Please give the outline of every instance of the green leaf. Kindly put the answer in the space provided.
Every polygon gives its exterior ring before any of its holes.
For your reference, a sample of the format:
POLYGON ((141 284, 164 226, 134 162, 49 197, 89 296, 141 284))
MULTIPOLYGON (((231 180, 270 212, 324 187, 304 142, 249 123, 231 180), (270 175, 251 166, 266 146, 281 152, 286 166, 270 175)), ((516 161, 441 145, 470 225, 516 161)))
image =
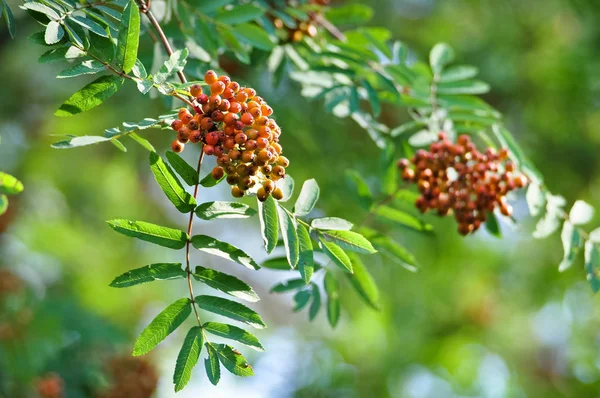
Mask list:
POLYGON ((50 7, 38 2, 31 1, 23 4, 20 8, 24 10, 29 10, 41 13, 45 15, 52 20, 59 20, 60 18, 59 14, 55 10, 50 7))
POLYGON ((358 3, 356 4, 345 4, 327 9, 325 15, 328 21, 336 25, 350 24, 355 25, 362 25, 368 22, 372 17, 374 13, 372 8, 363 4, 358 3))
POLYGON ((305 283, 308 284, 312 277, 314 270, 314 257, 312 241, 309 234, 308 229, 301 224, 298 224, 297 228, 297 232, 299 245, 299 251, 298 268, 301 275, 305 283))
POLYGON ((266 201, 262 202, 258 201, 259 216, 262 236, 266 252, 269 254, 274 250, 277 245, 278 237, 278 217, 277 204, 271 195, 269 196, 266 201))
POLYGON ((488 212, 487 215, 487 219, 485 223, 486 230, 492 235, 496 237, 501 238, 502 236, 500 228, 497 217, 496 216, 493 212, 488 212))
POLYGON ((173 171, 162 159, 156 152, 150 152, 149 155, 150 166, 157 182, 167 197, 180 212, 185 213, 192 211, 196 205, 195 199, 186 191, 173 171))
POLYGON ((127 136, 135 141, 139 144, 144 148, 151 152, 156 152, 155 148, 154 148, 150 142, 142 137, 135 133, 129 133, 127 136))
POLYGON ((407 249, 388 237, 380 234, 373 230, 362 228, 361 231, 369 240, 374 246, 378 250, 383 254, 387 255, 411 272, 416 272, 417 270, 416 266, 418 265, 416 258, 407 249))
POLYGON ((290 267, 286 257, 277 257, 279 258, 274 258, 264 261, 261 265, 262 268, 277 270, 289 271, 290 267))
POLYGON ((560 227, 562 220, 563 209, 567 201, 563 197, 549 194, 546 194, 546 214, 539 220, 533 233, 533 237, 537 239, 541 239, 551 235, 560 227))
POLYGON ((186 244, 188 237, 185 232, 175 229, 168 228, 145 222, 139 221, 131 221, 123 219, 114 219, 116 220, 107 221, 111 228, 118 232, 127 236, 133 237, 168 248, 177 249, 182 249, 186 244))
POLYGON ((42 64, 55 62, 64 60, 66 56, 67 52, 71 47, 66 46, 57 48, 53 48, 47 51, 40 56, 38 60, 38 63, 42 64))
POLYGON ((138 7, 135 0, 130 0, 126 6, 122 14, 117 43, 117 53, 116 57, 118 66, 126 73, 130 73, 136 62, 139 43, 140 23, 140 16, 138 7))
POLYGON ((233 26, 233 32, 241 39, 256 48, 267 51, 271 51, 275 46, 275 44, 264 30, 256 25, 248 23, 244 24, 233 26))
POLYGON ((2 4, 4 19, 7 25, 11 38, 15 38, 15 27, 14 18, 11 10, 5 0, 2 0, 2 4))
POLYGON ((240 5, 227 10, 222 10, 221 12, 217 13, 216 20, 221 23, 228 25, 233 25, 252 21, 257 19, 261 17, 264 13, 262 9, 252 4, 246 4, 240 5))
POLYGON ((210 381, 213 385, 217 385, 220 379, 220 366, 217 352, 215 348, 214 348, 212 344, 207 342, 206 346, 208 354, 208 358, 205 361, 205 366, 207 375, 210 381))
POLYGON ((167 159, 173 168, 181 177, 188 185, 193 186, 199 182, 199 175, 195 169, 191 166, 177 154, 167 150, 166 155, 167 159))
POLYGON ((200 182, 200 185, 207 188, 215 186, 225 179, 226 178, 225 174, 221 179, 217 180, 216 180, 212 177, 212 173, 210 173, 204 177, 200 182))
POLYGON ((316 229, 323 230, 348 230, 352 229, 353 225, 352 223, 346 220, 340 218, 334 217, 326 217, 324 218, 313 219, 311 222, 311 227, 316 229))
POLYGON ((101 104, 107 99, 116 93, 123 84, 124 79, 115 75, 103 76, 90 83, 74 94, 55 112, 55 115, 61 117, 68 117, 91 109, 101 104))
POLYGON ((439 81, 441 83, 457 82, 456 81, 471 79, 477 76, 478 72, 477 68, 473 66, 463 65, 457 65, 459 66, 454 66, 447 69, 442 72, 439 81))
POLYGON ((112 40, 96 35, 89 35, 90 46, 87 50, 88 54, 93 56, 106 62, 110 62, 115 58, 116 47, 112 40))
POLYGON ((311 304, 309 308, 309 320, 311 321, 315 319, 321 307, 321 296, 319 288, 316 284, 312 283, 312 300, 311 304))
POLYGON ((581 200, 577 200, 574 204, 569 213, 569 219, 572 224, 577 225, 581 225, 586 224, 590 222, 594 216, 595 211, 593 207, 587 203, 581 200))
POLYGON ((182 49, 174 52, 167 61, 165 61, 158 72, 154 75, 153 79, 156 84, 161 84, 167 81, 170 76, 183 70, 187 62, 188 50, 186 49, 182 49))
POLYGON ((202 329, 198 326, 196 326, 191 328, 186 336, 182 347, 178 355, 173 380, 176 392, 181 391, 188 383, 191 378, 192 371, 198 362, 204 339, 203 336, 202 329))
POLYGON ((563 244, 564 252, 564 256, 562 261, 559 266, 559 272, 565 271, 567 269, 571 267, 578 253, 580 248, 583 243, 583 239, 578 231, 571 222, 565 221, 563 228, 561 232, 561 239, 563 244))
POLYGON ((376 211, 376 215, 377 215, 386 220, 418 231, 430 231, 433 229, 431 225, 423 223, 417 218, 409 214, 399 210, 392 208, 388 206, 379 206, 376 211))
POLYGON ((301 217, 307 215, 311 212, 318 200, 320 192, 319 187, 315 179, 309 179, 304 182, 299 195, 295 203, 294 208, 294 215, 301 217))
POLYGON ((373 115, 377 118, 381 113, 381 106, 378 94, 371 84, 364 78, 361 82, 362 86, 366 89, 368 97, 371 107, 373 115))
POLYGON ((13 195, 18 194, 23 191, 24 187, 21 181, 9 174, 0 171, 0 194, 4 194, 13 195))
POLYGON ((589 281, 593 291, 596 293, 600 290, 600 253, 596 245, 597 243, 590 240, 585 242, 585 250, 584 254, 585 262, 585 269, 588 281, 589 281))
POLYGON ((340 313, 339 284, 337 278, 329 271, 325 273, 324 283, 324 287, 327 297, 327 317, 329 322, 332 327, 336 326, 339 320, 340 313))
POLYGON ((213 288, 235 297, 252 302, 258 301, 259 297, 249 285, 235 277, 218 271, 198 266, 197 266, 193 274, 194 279, 207 285, 213 288))
POLYGON ((82 34, 83 34, 83 31, 79 29, 77 30, 72 26, 65 22, 64 21, 63 27, 65 30, 67 34, 69 39, 73 45, 69 50, 76 49, 80 52, 82 48, 86 47, 78 32, 82 34))
POLYGON ((159 263, 148 265, 143 267, 128 271, 113 280, 110 285, 111 287, 120 288, 128 287, 158 280, 162 280, 181 279, 186 278, 187 274, 182 268, 182 264, 178 263, 159 263))
POLYGON ((94 33, 102 37, 109 37, 108 33, 107 33, 105 28, 100 25, 92 20, 81 16, 74 15, 70 15, 68 19, 72 21, 94 33))
POLYGON ((113 138, 109 138, 101 136, 80 136, 78 137, 74 136, 69 139, 57 142, 51 145, 52 148, 59 149, 68 149, 85 146, 91 145, 99 143, 106 142, 113 140, 113 138))
POLYGON ((381 310, 379 290, 373 278, 368 271, 359 256, 353 253, 347 253, 352 263, 354 274, 346 274, 352 285, 359 294, 368 305, 377 310, 381 310))
POLYGON ((311 290, 300 290, 295 294, 293 298, 295 303, 293 310, 294 312, 298 312, 302 310, 308 304, 310 300, 312 295, 311 290))
POLYGON ((64 30, 58 22, 54 21, 50 21, 46 28, 44 37, 45 43, 50 44, 54 44, 59 42, 63 38, 64 34, 64 30))
POLYGON ((146 79, 148 76, 146 69, 143 63, 138 59, 137 58, 133 68, 132 69, 133 74, 137 77, 142 79, 146 79))
POLYGON ((358 202, 362 207, 366 209, 370 208, 373 202, 373 198, 371 193, 366 183, 362 177, 357 171, 351 170, 346 170, 346 176, 348 183, 350 187, 354 192, 357 196, 358 202))
POLYGON ((7 211, 8 207, 8 199, 6 195, 2 194, 0 194, 0 215, 2 215, 7 211))
POLYGON ((195 301, 199 308, 246 324, 258 328, 265 328, 266 326, 260 316, 254 311, 242 304, 226 299, 214 296, 204 295, 195 297, 195 301))
POLYGON ((205 220, 210 220, 222 218, 247 218, 257 214, 256 210, 242 203, 234 202, 213 201, 201 204, 196 208, 195 212, 198 217, 205 220))
POLYGON ((228 345, 222 344, 215 345, 218 356, 220 361, 226 369, 235 375, 243 377, 246 377, 254 375, 253 369, 248 363, 242 354, 228 345))
POLYGON ((353 271, 351 262, 347 254, 339 246, 332 242, 328 242, 328 241, 321 237, 319 241, 320 246, 324 253, 337 265, 341 268, 350 273, 354 272, 353 271))
POLYGON ((352 231, 340 230, 332 230, 328 231, 322 231, 321 233, 326 239, 334 242, 343 248, 354 251, 369 254, 375 253, 377 252, 366 238, 360 234, 352 231))
POLYGON ((237 341, 245 345, 258 351, 265 351, 259 340, 252 334, 238 327, 232 325, 213 322, 207 322, 202 326, 204 330, 217 336, 237 341))
POLYGON ((186 298, 182 298, 173 303, 159 314, 143 331, 136 341, 133 351, 133 356, 138 356, 143 355, 149 352, 157 345, 176 329, 185 321, 192 311, 190 299, 186 298))
POLYGON ((287 258, 291 268, 295 268, 298 262, 299 254, 299 245, 296 227, 296 221, 287 211, 280 207, 277 208, 280 227, 281 229, 287 258))
POLYGON ((453 61, 454 57, 454 52, 452 48, 448 45, 444 43, 437 43, 432 49, 430 53, 430 66, 434 73, 439 74, 443 69, 446 65, 453 61))
POLYGON ((476 80, 465 80, 461 81, 447 83, 440 83, 438 86, 438 95, 456 95, 467 94, 472 95, 485 94, 490 90, 490 86, 486 83, 482 81, 476 80))
POLYGON ((287 292, 301 288, 305 287, 306 284, 303 279, 292 279, 282 282, 281 282, 274 286, 270 289, 270 293, 282 293, 287 292))
POLYGON ((93 60, 86 60, 79 64, 70 67, 64 70, 56 76, 60 79, 64 78, 68 78, 91 74, 95 74, 103 71, 107 69, 107 67, 101 63, 97 61, 93 60))
POLYGON ((192 245, 197 249, 216 256, 231 260, 251 269, 258 269, 260 268, 250 256, 233 245, 227 243, 205 235, 196 235, 191 238, 192 245))

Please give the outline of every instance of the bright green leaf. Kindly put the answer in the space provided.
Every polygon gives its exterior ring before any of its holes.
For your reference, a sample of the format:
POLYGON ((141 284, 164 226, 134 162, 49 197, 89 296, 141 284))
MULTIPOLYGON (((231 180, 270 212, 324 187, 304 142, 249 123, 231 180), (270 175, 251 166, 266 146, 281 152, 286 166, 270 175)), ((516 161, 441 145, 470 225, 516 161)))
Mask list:
POLYGON ((298 269, 305 283, 308 284, 312 277, 314 270, 314 257, 312 241, 307 228, 303 225, 299 223, 297 227, 297 231, 299 246, 299 250, 298 269))
POLYGON ((322 231, 321 233, 327 240, 332 241, 343 248, 354 251, 364 253, 371 254, 376 252, 372 245, 365 237, 358 233, 352 231, 340 230, 331 230, 329 231, 322 231))
POLYGON ((339 320, 340 312, 339 287, 339 283, 336 277, 329 271, 325 274, 324 283, 324 287, 327 297, 327 317, 329 322, 332 327, 336 326, 339 320))
POLYGON ((199 182, 199 175, 195 169, 191 166, 177 154, 170 151, 166 151, 166 157, 170 164, 177 173, 188 185, 193 186, 199 182))
POLYGON ((266 326, 260 316, 254 311, 242 304, 226 299, 214 296, 204 295, 195 297, 195 301, 199 308, 246 324, 258 328, 265 328, 266 326))
POLYGON ((319 238, 319 243, 321 248, 326 255, 337 265, 341 268, 350 273, 352 273, 352 265, 350 260, 347 254, 339 246, 332 242, 329 242, 323 238, 319 238))
POLYGON ((196 235, 191 238, 192 245, 197 249, 216 256, 231 260, 251 269, 258 269, 259 267, 251 257, 243 251, 232 245, 227 243, 205 235, 196 235))
POLYGON ((299 195, 294 206, 294 215, 301 217, 307 215, 311 212, 318 200, 320 192, 319 187, 315 179, 310 179, 305 181, 302 187, 299 195))
POLYGON ((116 93, 123 84, 124 79, 116 75, 103 76, 90 83, 74 94, 55 112, 55 116, 65 117, 74 115, 91 109, 101 104, 107 99, 116 93))
POLYGON ((324 217, 326 218, 313 219, 311 222, 311 227, 316 229, 323 230, 348 230, 352 229, 353 225, 352 223, 346 220, 340 218, 334 217, 324 217))
POLYGON ((182 231, 140 221, 131 221, 123 219, 114 219, 116 220, 107 221, 111 228, 122 234, 162 246, 174 249, 180 249, 184 247, 188 238, 186 233, 182 231))
POLYGON ((353 253, 347 253, 352 263, 353 270, 353 274, 346 274, 355 289, 368 305, 377 310, 381 310, 379 290, 373 278, 369 273, 359 256, 353 253))
POLYGON ((117 45, 117 62, 119 66, 125 73, 129 73, 134 67, 136 62, 139 43, 140 23, 140 16, 138 7, 135 0, 130 0, 125 7, 121 19, 121 25, 120 23, 117 45))
POLYGON ((111 287, 122 288, 141 284, 151 282, 157 280, 161 280, 182 279, 187 276, 186 272, 182 269, 182 264, 178 263, 158 263, 149 265, 129 271, 119 276, 112 281, 110 285, 111 287))
POLYGON ((210 220, 222 218, 247 218, 256 214, 256 210, 242 203, 236 202, 231 202, 213 201, 201 204, 196 208, 195 212, 198 217, 205 220, 210 220))
POLYGON ((149 155, 150 166, 157 182, 167 197, 180 212, 185 213, 192 211, 196 205, 195 199, 186 191, 173 171, 156 152, 150 152, 149 155))
POLYGON ((220 379, 220 365, 217 352, 213 345, 207 341, 206 346, 208 354, 208 358, 205 361, 205 366, 207 375, 210 381, 213 385, 217 385, 220 379))
POLYGON ((19 193, 23 191, 24 187, 21 181, 9 174, 0 171, 0 194, 14 195, 19 193))
POLYGON ((228 345, 222 344, 216 344, 215 347, 220 361, 226 369, 235 375, 243 377, 246 377, 254 375, 253 369, 248 363, 242 354, 228 345))
POLYGON ((176 392, 181 391, 188 383, 191 378, 192 371, 198 362, 204 339, 203 336, 202 329, 198 326, 196 326, 191 328, 186 336, 182 347, 178 355, 173 380, 176 392))
POLYGON ((287 258, 291 268, 295 268, 298 262, 299 252, 299 245, 296 227, 296 220, 285 210, 280 207, 277 208, 279 221, 283 239, 287 258))
POLYGON ((207 322, 202 326, 204 330, 217 336, 237 341, 245 345, 258 351, 264 351, 264 348, 258 339, 252 334, 238 327, 231 325, 213 322, 207 322))
POLYGON ((279 227, 278 222, 278 216, 277 205, 272 196, 269 196, 265 202, 256 201, 258 204, 261 232, 266 252, 269 254, 273 251, 277 244, 278 238, 278 231, 279 227))
POLYGON ((202 282, 211 287, 218 290, 235 297, 252 302, 255 302, 259 300, 258 296, 250 286, 236 277, 214 270, 198 266, 197 266, 193 272, 193 276, 197 281, 202 282))

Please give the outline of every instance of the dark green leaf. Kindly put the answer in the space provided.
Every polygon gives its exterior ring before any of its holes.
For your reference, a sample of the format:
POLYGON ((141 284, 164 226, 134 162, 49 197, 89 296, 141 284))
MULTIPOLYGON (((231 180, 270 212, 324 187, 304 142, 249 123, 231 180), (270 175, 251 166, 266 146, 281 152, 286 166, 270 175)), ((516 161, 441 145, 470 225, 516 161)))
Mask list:
POLYGON ((239 5, 227 10, 223 10, 217 14, 216 19, 223 24, 232 25, 248 22, 255 20, 259 18, 263 15, 264 11, 260 8, 252 4, 245 4, 243 5, 239 5))
POLYGON ((195 211, 197 216, 202 219, 207 220, 222 218, 247 218, 256 214, 256 211, 243 203, 235 202, 230 202, 215 201, 211 202, 207 202, 199 205, 195 211))
POLYGON ((25 10, 29 10, 41 13, 45 15, 52 20, 59 20, 60 18, 59 14, 55 10, 50 7, 38 2, 31 1, 23 4, 23 5, 19 7, 25 10))
POLYGON ((295 203, 294 208, 294 215, 301 217, 307 215, 311 212, 318 200, 320 192, 319 187, 315 179, 310 179, 305 181, 302 187, 299 195, 295 203))
POLYGON ((293 298, 295 303, 293 310, 295 312, 301 311, 309 302, 311 298, 312 294, 311 295, 311 290, 301 290, 296 293, 293 298))
POLYGON ((166 155, 167 159, 173 168, 181 177, 188 185, 193 186, 199 182, 199 175, 195 169, 191 166, 177 154, 167 150, 166 155))
POLYGON ((217 180, 216 180, 212 177, 212 173, 210 173, 204 177, 200 182, 200 185, 204 187, 211 187, 215 186, 225 179, 226 178, 225 174, 221 179, 217 180))
POLYGON ((70 15, 68 19, 87 29, 91 32, 103 37, 109 37, 108 33, 107 33, 105 28, 100 25, 92 20, 81 16, 74 15, 70 15))
POLYGON ((374 13, 373 9, 367 5, 358 3, 354 4, 341 4, 338 6, 329 8, 325 15, 329 21, 336 25, 348 24, 359 25, 363 25, 371 19, 374 13))
POLYGON ((142 137, 135 133, 129 133, 128 136, 130 138, 137 142, 139 144, 146 149, 151 152, 156 152, 155 148, 154 148, 150 142, 142 137))
POLYGON ((211 287, 218 290, 235 297, 252 302, 258 301, 259 297, 249 285, 235 277, 218 271, 198 266, 197 266, 193 274, 195 280, 202 282, 211 287))
POLYGON ((127 236, 133 237, 162 246, 174 249, 180 249, 184 247, 188 238, 186 233, 182 231, 140 221, 131 221, 123 219, 116 219, 107 222, 114 230, 127 236))
POLYGON ((65 117, 74 115, 91 109, 101 104, 107 99, 116 93, 123 83, 123 78, 115 75, 103 76, 90 83, 74 94, 55 112, 55 116, 65 117))
POLYGON ((381 106, 380 102, 379 97, 376 91, 369 82, 364 78, 361 82, 362 86, 366 89, 373 115, 377 118, 381 112, 381 106))
POLYGON ((279 257, 277 258, 269 259, 262 263, 261 267, 270 269, 279 270, 289 271, 290 267, 286 257, 279 257))
POLYGON ((315 319, 321 307, 321 296, 320 291, 318 285, 317 285, 313 283, 312 286, 312 297, 313 299, 309 308, 309 320, 311 321, 315 319))
POLYGON ((265 328, 266 326, 260 316, 256 312, 245 306, 237 302, 214 296, 203 295, 195 297, 195 301, 199 308, 247 324, 256 328, 265 328))
POLYGON ((310 282, 312 275, 314 271, 314 257, 312 241, 310 237, 309 233, 306 227, 302 224, 298 224, 297 228, 297 232, 299 245, 299 253, 298 268, 301 275, 306 284, 310 282))
POLYGON ((244 41, 256 48, 263 50, 268 51, 272 50, 275 46, 275 45, 267 33, 262 29, 256 25, 248 23, 233 26, 233 30, 236 35, 244 41))
POLYGON ((167 197, 180 212, 185 213, 192 211, 196 205, 195 199, 186 191, 173 171, 162 159, 156 152, 150 152, 149 155, 150 166, 157 182, 167 197))
POLYGON ((369 273, 359 256, 353 253, 347 253, 352 263, 353 269, 353 274, 346 274, 355 289, 368 305, 377 310, 381 310, 379 291, 373 278, 369 273))
POLYGON ((278 231, 279 227, 278 222, 278 217, 277 204, 271 195, 269 196, 265 202, 257 201, 258 205, 261 230, 262 235, 266 252, 269 254, 273 251, 277 244, 278 238, 278 231))
POLYGON ((243 377, 246 377, 254 375, 253 369, 248 363, 242 354, 228 345, 222 344, 216 344, 215 347, 220 361, 226 369, 235 375, 243 377))
POLYGON ((599 243, 589 240, 585 242, 585 250, 584 254, 585 260, 585 269, 588 281, 589 281, 593 291, 596 293, 600 290, 600 254, 597 245, 599 243))
POLYGON ((258 269, 259 267, 251 257, 241 250, 232 245, 218 240, 209 236, 203 235, 194 235, 191 240, 192 245, 197 249, 213 255, 231 260, 251 269, 258 269))
POLYGON ((2 4, 0 4, 2 6, 3 10, 4 19, 7 25, 11 38, 15 38, 15 27, 14 18, 11 10, 5 0, 2 0, 2 4))
POLYGON ((174 385, 175 383, 175 391, 177 392, 182 390, 188 383, 191 378, 192 371, 198 361, 204 340, 202 330, 199 326, 196 326, 191 328, 186 336, 182 347, 178 355, 173 380, 174 385))
POLYGON ((564 256, 562 261, 559 266, 559 271, 561 272, 571 267, 583 243, 583 240, 578 230, 574 227, 572 223, 568 221, 565 221, 561 233, 561 239, 563 244, 564 252, 564 256))
POLYGON ((323 238, 319 238, 319 243, 321 248, 326 255, 337 265, 341 268, 350 273, 352 273, 352 265, 350 260, 345 252, 339 246, 332 242, 329 242, 323 238))
POLYGON ((501 238, 502 235, 501 232, 497 217, 496 216, 493 212, 488 212, 487 215, 487 219, 485 223, 486 229, 490 234, 496 237, 501 238))
POLYGON ((136 341, 133 351, 133 356, 138 356, 143 355, 149 352, 157 345, 176 329, 185 321, 192 311, 190 299, 186 298, 182 298, 173 303, 159 314, 143 331, 136 341))
POLYGON ((207 332, 225 338, 237 341, 258 351, 265 351, 259 340, 252 334, 238 327, 231 325, 213 322, 207 322, 202 326, 207 332))
POLYGON ((305 287, 306 284, 303 279, 290 279, 292 280, 285 281, 278 284, 272 287, 270 291, 272 293, 282 293, 298 289, 299 288, 305 287))
POLYGON ((337 278, 329 271, 325 274, 324 283, 324 287, 327 297, 327 317, 329 322, 332 327, 336 326, 339 320, 340 313, 339 284, 337 278))
POLYGON ((207 375, 210 381, 213 385, 217 385, 220 379, 220 366, 217 352, 213 345, 207 341, 206 346, 208 354, 208 358, 205 361, 205 366, 207 375))
POLYGON ((139 43, 140 23, 140 16, 138 7, 135 0, 130 0, 126 6, 123 12, 119 29, 117 45, 117 65, 126 73, 130 73, 136 62, 139 43))
POLYGON ((157 280, 184 279, 187 275, 186 273, 182 268, 182 264, 178 263, 159 263, 149 265, 129 271, 119 276, 112 281, 110 285, 111 287, 122 288, 141 284, 151 282, 157 280))
POLYGON ((287 211, 280 207, 278 207, 278 216, 283 238, 287 258, 291 268, 295 268, 298 262, 299 254, 299 245, 296 227, 296 221, 287 211))

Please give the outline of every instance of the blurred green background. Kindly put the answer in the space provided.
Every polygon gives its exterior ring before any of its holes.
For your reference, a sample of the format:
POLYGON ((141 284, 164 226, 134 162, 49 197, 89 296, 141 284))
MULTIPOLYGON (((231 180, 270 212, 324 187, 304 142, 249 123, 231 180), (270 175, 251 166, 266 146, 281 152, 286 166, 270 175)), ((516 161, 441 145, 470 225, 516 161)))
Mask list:
MULTIPOLYGON (((385 229, 417 255, 421 270, 413 274, 395 264, 376 261, 368 264, 382 291, 383 310, 378 313, 364 306, 349 286, 344 286, 342 322, 332 332, 321 314, 313 324, 303 314, 292 314, 292 297, 269 295, 269 287, 288 276, 276 271, 249 272, 207 256, 195 255, 193 263, 224 269, 249 281, 262 298, 256 307, 270 327, 257 333, 268 351, 257 355, 244 349, 257 375, 245 380, 226 374, 218 387, 211 386, 200 366, 182 397, 494 397, 592 397, 600 395, 600 301, 587 285, 581 262, 562 274, 556 269, 562 255, 559 234, 541 242, 531 239, 532 224, 522 197, 515 204, 519 227, 503 224, 504 239, 499 240, 482 231, 465 239, 456 236, 454 221, 427 217, 435 226, 435 235, 424 236, 400 229, 385 229)), ((59 383, 68 397, 145 397, 157 382, 155 397, 172 397, 171 374, 183 334, 171 335, 150 357, 138 362, 126 359, 135 337, 160 309, 186 292, 184 283, 164 282, 122 290, 107 287, 114 275, 155 261, 180 261, 177 254, 113 234, 104 220, 122 217, 181 227, 187 216, 172 212, 149 173, 145 151, 130 140, 125 154, 108 144, 72 150, 51 150, 52 134, 101 134, 105 128, 158 115, 168 109, 162 101, 141 97, 132 84, 99 108, 69 119, 54 118, 53 112, 70 94, 85 84, 84 79, 55 80, 65 64, 36 65, 42 49, 25 38, 40 28, 12 4, 18 27, 17 39, 11 41, 3 25, 0 34, 0 136, 0 169, 18 176, 27 187, 21 196, 12 198, 8 213, 0 218, 0 372, 0 398, 36 397, 39 390, 59 383)), ((476 65, 493 88, 486 99, 506 115, 506 122, 523 148, 544 175, 551 190, 572 202, 579 197, 600 208, 600 133, 600 7, 596 0, 365 0, 377 11, 371 25, 387 27, 413 50, 413 56, 424 59, 432 45, 443 40, 456 48, 458 62, 476 65)), ((359 223, 365 214, 348 200, 350 193, 342 177, 347 167, 357 169, 373 184, 378 178, 379 152, 367 135, 350 120, 340 120, 322 111, 322 104, 308 102, 299 95, 299 86, 287 79, 273 90, 260 56, 254 69, 231 64, 231 76, 252 85, 272 104, 283 131, 282 142, 296 183, 315 176, 321 187, 321 210, 359 223)), ((256 221, 223 221, 197 222, 195 229, 235 243, 258 259, 264 258, 256 221)), ((163 151, 167 149, 172 134, 153 130, 143 135, 163 151)), ((382 119, 393 128, 407 117, 404 110, 387 109, 382 119)), ((230 194, 224 186, 199 192, 202 200, 226 199, 230 194)), ((184 152, 188 159, 196 158, 195 148, 184 152)), ((143 42, 149 58, 152 43, 143 42)))

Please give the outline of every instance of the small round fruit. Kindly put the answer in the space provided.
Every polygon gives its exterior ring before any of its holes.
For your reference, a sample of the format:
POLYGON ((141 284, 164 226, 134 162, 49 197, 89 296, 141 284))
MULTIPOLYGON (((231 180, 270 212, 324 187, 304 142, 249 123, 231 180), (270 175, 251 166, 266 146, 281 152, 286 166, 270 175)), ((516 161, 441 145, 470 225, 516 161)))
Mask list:
POLYGON ((275 184, 272 180, 268 180, 268 179, 264 181, 263 186, 265 192, 269 193, 269 194, 273 192, 275 188, 275 184))
POLYGON ((179 130, 183 127, 183 123, 181 120, 177 119, 178 120, 174 120, 171 124, 171 126, 174 131, 178 131, 179 130))
POLYGON ((243 124, 248 126, 253 124, 254 122, 254 118, 251 113, 247 113, 249 112, 242 114, 241 120, 243 124))
POLYGON ((201 93, 202 95, 202 88, 199 84, 195 84, 190 87, 190 92, 191 96, 196 97, 198 97, 201 93))
POLYGON ((173 152, 177 153, 181 153, 184 149, 185 145, 177 140, 174 140, 171 145, 171 148, 173 152))
POLYGON ((283 198, 283 193, 281 189, 280 188, 276 188, 272 193, 273 198, 277 200, 282 200, 283 198))
POLYGON ((277 160, 277 165, 279 165, 285 168, 287 168, 288 167, 290 163, 289 159, 284 156, 279 156, 279 158, 277 160))
POLYGON ((244 191, 243 191, 237 186, 233 186, 231 189, 231 193, 233 197, 238 198, 240 198, 244 196, 244 191))
POLYGON ((219 81, 216 81, 212 83, 210 87, 211 89, 211 94, 215 95, 219 95, 223 93, 225 89, 225 85, 223 82, 219 81))
POLYGON ((219 141, 219 137, 218 133, 214 131, 207 134, 205 140, 208 145, 216 145, 219 141))
POLYGON ((216 72, 212 70, 210 70, 205 73, 204 80, 207 84, 211 85, 212 84, 218 80, 218 76, 216 72))
POLYGON ((267 200, 269 196, 269 194, 265 191, 264 187, 260 187, 257 191, 257 197, 259 201, 263 202, 267 200))
POLYGON ((218 166, 214 168, 213 169, 211 173, 211 174, 214 180, 219 180, 224 176, 225 172, 223 168, 219 166, 218 166))

